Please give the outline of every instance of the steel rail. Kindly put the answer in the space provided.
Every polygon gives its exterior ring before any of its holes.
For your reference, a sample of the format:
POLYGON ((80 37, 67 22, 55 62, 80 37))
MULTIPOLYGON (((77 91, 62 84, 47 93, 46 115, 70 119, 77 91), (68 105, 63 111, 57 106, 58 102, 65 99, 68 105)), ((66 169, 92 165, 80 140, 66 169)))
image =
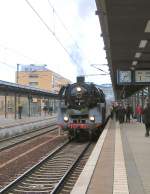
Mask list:
POLYGON ((11 138, 7 138, 0 140, 0 148, 0 152, 4 150, 8 149, 13 146, 17 145, 21 143, 23 143, 29 140, 45 134, 55 130, 59 128, 58 127, 56 124, 56 122, 54 123, 52 123, 45 126, 40 127, 36 127, 38 128, 31 131, 25 132, 25 133, 10 137, 11 138), (30 134, 33 134, 41 130, 42 129, 44 129, 48 128, 51 127, 51 129, 48 130, 43 132, 41 131, 41 133, 33 135, 33 136, 22 139, 17 141, 17 138, 23 137, 30 134), (15 139, 16 137, 16 142, 12 142, 12 143, 8 145, 8 143, 6 146, 2 146, 1 144, 4 144, 6 141, 6 143, 9 142, 10 142, 15 139), (52 128, 53 126, 55 128, 52 128))
POLYGON ((20 176, 5 187, 4 188, 0 190, 0 194, 3 194, 10 191, 11 189, 17 185, 17 183, 29 175, 37 168, 40 166, 50 158, 62 149, 68 144, 69 144, 69 141, 66 142, 62 145, 58 147, 54 150, 48 155, 39 162, 33 166, 20 176))
POLYGON ((56 194, 59 190, 63 184, 66 180, 66 179, 70 173, 74 168, 82 157, 87 150, 91 144, 92 143, 88 143, 88 144, 82 152, 76 159, 74 162, 66 172, 64 175, 55 187, 50 193, 51 194, 56 194))

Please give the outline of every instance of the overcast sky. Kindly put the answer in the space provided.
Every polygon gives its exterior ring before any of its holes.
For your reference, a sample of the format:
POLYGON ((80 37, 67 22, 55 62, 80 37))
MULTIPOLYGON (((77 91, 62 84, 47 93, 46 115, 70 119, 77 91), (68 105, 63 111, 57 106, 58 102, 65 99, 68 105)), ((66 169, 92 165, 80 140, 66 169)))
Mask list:
MULTIPOLYGON (((98 18, 95 14, 96 7, 95 0, 0 0, 0 68, 0 80, 15 82, 15 73, 17 64, 47 64, 48 68, 58 73, 74 82, 77 75, 88 74, 98 74, 102 72, 93 68, 90 64, 107 64, 103 41, 100 35, 101 33, 100 26, 98 18)), ((105 75, 106 76, 96 76, 86 77, 86 81, 91 81, 97 83, 97 84, 110 83, 110 77, 105 75)), ((103 65, 98 67, 107 71, 109 69, 103 65)))

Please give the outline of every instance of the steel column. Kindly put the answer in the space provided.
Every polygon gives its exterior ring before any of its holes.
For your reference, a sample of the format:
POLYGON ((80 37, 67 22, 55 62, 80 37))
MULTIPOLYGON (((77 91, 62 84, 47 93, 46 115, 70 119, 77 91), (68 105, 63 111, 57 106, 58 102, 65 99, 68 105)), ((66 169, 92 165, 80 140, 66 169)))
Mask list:
POLYGON ((14 100, 14 107, 15 105, 14 109, 15 107, 14 117, 16 120, 17 116, 17 98, 15 93, 14 100))
POLYGON ((29 109, 28 114, 29 118, 31 115, 31 99, 30 101, 31 98, 29 94, 28 96, 28 105, 29 109))
POLYGON ((5 119, 7 116, 7 95, 5 93, 5 119))

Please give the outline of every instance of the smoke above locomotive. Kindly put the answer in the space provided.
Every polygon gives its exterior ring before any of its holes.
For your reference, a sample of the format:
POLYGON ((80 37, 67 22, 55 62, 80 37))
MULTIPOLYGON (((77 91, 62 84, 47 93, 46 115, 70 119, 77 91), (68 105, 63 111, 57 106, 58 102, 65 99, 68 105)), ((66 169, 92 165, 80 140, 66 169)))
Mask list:
POLYGON ((63 86, 60 91, 59 93, 59 97, 60 103, 59 101, 58 122, 59 126, 64 130, 68 130, 68 137, 71 138, 73 137, 78 138, 82 136, 88 135, 90 139, 94 136, 98 136, 99 132, 100 133, 105 122, 106 114, 106 107, 105 96, 102 90, 94 84, 92 83, 87 83, 85 82, 85 78, 80 76, 81 77, 77 77, 77 82, 73 84, 68 84, 67 86, 63 86))

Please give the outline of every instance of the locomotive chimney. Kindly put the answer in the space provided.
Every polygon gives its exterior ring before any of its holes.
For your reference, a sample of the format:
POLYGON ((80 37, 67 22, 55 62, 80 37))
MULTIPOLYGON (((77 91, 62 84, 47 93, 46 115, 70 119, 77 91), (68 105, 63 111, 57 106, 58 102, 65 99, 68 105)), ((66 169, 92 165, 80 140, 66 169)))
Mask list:
POLYGON ((77 79, 77 83, 84 83, 85 79, 85 77, 83 76, 78 76, 77 79))

